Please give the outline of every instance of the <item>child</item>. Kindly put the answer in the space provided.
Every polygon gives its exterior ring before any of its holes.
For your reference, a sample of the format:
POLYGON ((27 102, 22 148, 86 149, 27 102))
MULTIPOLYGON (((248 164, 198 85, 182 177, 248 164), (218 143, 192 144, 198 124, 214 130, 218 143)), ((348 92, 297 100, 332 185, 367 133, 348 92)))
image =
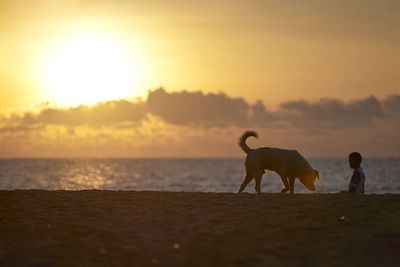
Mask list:
POLYGON ((354 192, 364 194, 365 174, 364 176, 363 170, 360 165, 362 161, 362 158, 360 153, 356 152, 351 152, 348 157, 350 169, 354 169, 349 185, 348 190, 350 192, 354 192))

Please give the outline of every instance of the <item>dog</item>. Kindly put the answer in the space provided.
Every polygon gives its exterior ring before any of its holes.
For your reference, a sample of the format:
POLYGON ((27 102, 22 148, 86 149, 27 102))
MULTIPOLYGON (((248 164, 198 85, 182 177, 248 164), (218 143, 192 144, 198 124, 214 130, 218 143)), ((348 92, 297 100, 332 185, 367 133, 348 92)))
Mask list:
POLYGON ((294 195, 294 188, 295 178, 299 178, 302 184, 311 191, 315 191, 315 181, 317 177, 319 180, 319 172, 311 167, 311 166, 303 156, 297 151, 277 148, 265 147, 254 149, 250 148, 246 143, 247 138, 252 136, 253 137, 258 138, 257 132, 252 131, 247 131, 240 137, 239 145, 243 151, 247 154, 245 161, 245 178, 239 189, 240 194, 254 177, 255 181, 255 189, 257 193, 261 193, 261 180, 265 169, 276 172, 282 180, 284 187, 281 191, 281 193, 289 192, 294 195))

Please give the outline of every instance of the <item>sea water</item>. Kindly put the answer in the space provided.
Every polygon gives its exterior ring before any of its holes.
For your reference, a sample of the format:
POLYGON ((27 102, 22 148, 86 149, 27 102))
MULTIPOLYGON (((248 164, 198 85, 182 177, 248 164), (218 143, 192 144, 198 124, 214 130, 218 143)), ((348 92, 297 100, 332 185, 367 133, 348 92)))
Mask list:
MULTIPOLYGON (((2 159, 0 163, 0 190, 30 189, 51 190, 88 190, 92 189, 109 190, 140 190, 202 192, 237 192, 244 176, 243 159, 2 159)), ((400 158, 387 158, 385 159, 364 159, 362 164, 366 177, 366 193, 400 193, 400 158)), ((347 189, 352 172, 349 167, 346 159, 309 159, 311 165, 320 172, 320 178, 316 183, 316 193, 332 193, 347 189)), ((283 187, 281 180, 275 173, 266 170, 262 182, 262 192, 279 192, 283 187)), ((310 193, 297 179, 294 191, 301 193, 310 193)), ((254 192, 254 181, 248 185, 245 191, 254 192)))

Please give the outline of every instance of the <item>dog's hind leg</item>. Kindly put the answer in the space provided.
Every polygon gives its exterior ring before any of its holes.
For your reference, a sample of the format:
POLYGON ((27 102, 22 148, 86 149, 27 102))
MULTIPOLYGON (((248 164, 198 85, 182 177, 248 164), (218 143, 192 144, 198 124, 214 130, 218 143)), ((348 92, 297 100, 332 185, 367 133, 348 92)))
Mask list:
POLYGON ((255 180, 256 184, 255 185, 255 189, 257 193, 261 193, 261 184, 262 174, 257 175, 255 176, 255 180))
POLYGON ((294 187, 295 181, 295 177, 289 177, 289 189, 291 194, 294 194, 294 187))
POLYGON ((253 178, 250 174, 246 173, 246 175, 244 179, 244 180, 241 185, 238 193, 241 193, 249 183, 252 179, 253 178))

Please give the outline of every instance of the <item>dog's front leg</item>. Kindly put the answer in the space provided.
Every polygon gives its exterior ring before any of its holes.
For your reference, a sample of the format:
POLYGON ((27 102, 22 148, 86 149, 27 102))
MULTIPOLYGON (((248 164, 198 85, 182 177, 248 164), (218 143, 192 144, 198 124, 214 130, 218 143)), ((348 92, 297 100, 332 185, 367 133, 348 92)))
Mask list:
POLYGON ((257 193, 261 193, 261 184, 262 174, 260 175, 255 176, 255 180, 256 184, 255 185, 255 189, 257 193))
POLYGON ((252 176, 246 173, 246 175, 244 179, 244 180, 241 185, 238 193, 241 193, 252 179, 252 176))
POLYGON ((295 177, 289 177, 289 189, 291 194, 294 194, 294 189, 295 177))
POLYGON ((281 191, 281 193, 287 193, 285 192, 289 191, 289 183, 287 177, 283 175, 280 175, 282 181, 284 185, 284 187, 281 191))

